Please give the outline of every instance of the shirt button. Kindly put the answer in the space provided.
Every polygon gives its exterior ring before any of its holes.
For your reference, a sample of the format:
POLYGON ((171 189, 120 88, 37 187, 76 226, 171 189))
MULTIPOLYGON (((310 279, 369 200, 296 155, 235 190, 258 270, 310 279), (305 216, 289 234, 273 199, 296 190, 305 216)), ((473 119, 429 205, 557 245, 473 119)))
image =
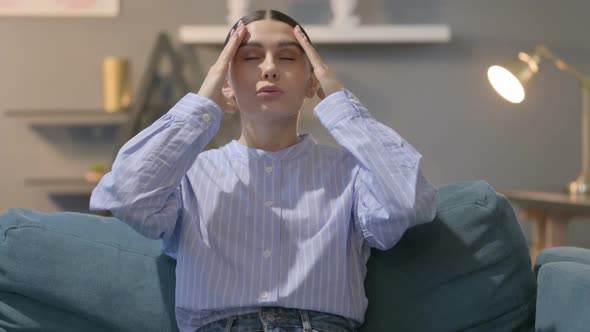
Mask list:
POLYGON ((272 173, 273 169, 272 167, 266 167, 265 170, 265 172, 269 174, 272 173))
POLYGON ((211 116, 208 114, 203 114, 202 117, 203 120, 207 122, 209 122, 211 120, 211 116))
POLYGON ((267 293, 269 292, 263 291, 259 294, 260 299, 264 299, 268 298, 269 294, 267 293))
POLYGON ((266 314, 266 318, 269 322, 273 322, 275 320, 275 316, 272 314, 266 314))
POLYGON ((271 256, 271 252, 270 250, 266 250, 263 252, 263 256, 266 258, 269 258, 271 256))
POLYGON ((265 202, 265 204, 268 208, 269 207, 273 206, 274 202, 272 201, 269 201, 265 202))

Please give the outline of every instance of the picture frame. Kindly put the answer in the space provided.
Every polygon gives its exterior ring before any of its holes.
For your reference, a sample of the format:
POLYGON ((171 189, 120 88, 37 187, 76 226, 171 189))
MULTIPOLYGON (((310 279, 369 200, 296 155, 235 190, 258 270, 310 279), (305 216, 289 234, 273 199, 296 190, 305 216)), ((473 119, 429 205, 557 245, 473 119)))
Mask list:
POLYGON ((114 17, 119 14, 120 0, 0 0, 0 17, 4 16, 21 17, 114 17))

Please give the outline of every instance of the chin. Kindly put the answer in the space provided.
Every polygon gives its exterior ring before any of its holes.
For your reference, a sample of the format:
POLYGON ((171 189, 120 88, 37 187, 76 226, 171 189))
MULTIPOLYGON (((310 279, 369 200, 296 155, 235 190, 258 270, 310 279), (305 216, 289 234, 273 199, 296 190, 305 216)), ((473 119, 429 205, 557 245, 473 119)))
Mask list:
POLYGON ((278 98, 274 99, 263 100, 259 102, 259 109, 265 109, 285 112, 287 109, 289 113, 297 112, 303 105, 303 100, 291 100, 278 98))
POLYGON ((260 111, 256 112, 266 117, 280 118, 296 116, 299 112, 299 110, 287 109, 278 105, 274 105, 267 103, 265 103, 260 105, 257 109, 260 111))

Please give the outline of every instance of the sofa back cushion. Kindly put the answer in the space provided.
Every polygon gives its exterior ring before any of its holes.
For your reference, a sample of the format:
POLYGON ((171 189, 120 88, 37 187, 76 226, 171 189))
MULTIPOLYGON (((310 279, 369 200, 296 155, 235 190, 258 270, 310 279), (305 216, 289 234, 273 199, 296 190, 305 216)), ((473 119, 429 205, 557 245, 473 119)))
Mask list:
POLYGON ((76 213, 43 213, 20 209, 12 209, 0 217, 0 330, 23 331, 177 331, 174 313, 175 261, 161 254, 161 241, 147 240, 117 219, 76 213))
POLYGON ((369 332, 384 331, 526 331, 533 330, 536 286, 527 244, 512 208, 504 196, 498 194, 484 181, 451 184, 439 189, 437 217, 433 222, 409 229, 396 246, 387 252, 374 250, 368 262, 368 270, 365 284, 369 301, 365 324, 359 330, 369 332))

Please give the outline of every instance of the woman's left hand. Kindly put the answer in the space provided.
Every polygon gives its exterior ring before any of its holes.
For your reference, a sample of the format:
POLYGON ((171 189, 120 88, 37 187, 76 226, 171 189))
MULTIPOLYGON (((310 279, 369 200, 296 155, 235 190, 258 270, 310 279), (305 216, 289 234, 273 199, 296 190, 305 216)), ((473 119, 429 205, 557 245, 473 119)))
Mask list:
POLYGON ((313 68, 313 72, 318 81, 320 86, 317 92, 318 97, 322 99, 331 94, 342 90, 343 86, 337 79, 335 75, 323 61, 313 46, 309 42, 307 38, 298 25, 294 29, 294 34, 309 60, 313 68))

